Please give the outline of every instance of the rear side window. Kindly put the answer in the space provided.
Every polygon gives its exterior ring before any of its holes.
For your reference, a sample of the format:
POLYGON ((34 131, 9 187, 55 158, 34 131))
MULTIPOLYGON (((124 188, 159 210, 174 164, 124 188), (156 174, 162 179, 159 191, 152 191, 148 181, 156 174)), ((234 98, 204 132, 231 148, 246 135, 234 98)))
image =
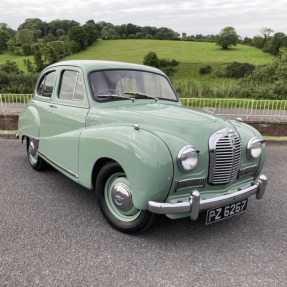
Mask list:
POLYGON ((62 75, 62 77, 59 95, 59 99, 76 101, 74 100, 82 100, 84 99, 84 95, 82 79, 79 72, 75 71, 64 71, 62 75))
POLYGON ((54 71, 49 73, 48 73, 43 76, 39 84, 37 91, 38 95, 45 97, 51 97, 53 92, 54 84, 55 86, 56 72, 54 71))

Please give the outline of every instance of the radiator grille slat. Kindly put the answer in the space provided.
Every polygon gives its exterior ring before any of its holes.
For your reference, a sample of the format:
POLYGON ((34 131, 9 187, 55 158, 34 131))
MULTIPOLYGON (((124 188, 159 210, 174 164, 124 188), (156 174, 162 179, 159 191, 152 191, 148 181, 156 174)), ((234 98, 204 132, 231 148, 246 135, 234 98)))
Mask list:
POLYGON ((209 144, 210 148, 210 157, 209 180, 209 184, 226 184, 231 182, 235 180, 238 174, 242 153, 242 149, 241 140, 237 132, 231 129, 226 128, 215 133, 211 136, 209 144))

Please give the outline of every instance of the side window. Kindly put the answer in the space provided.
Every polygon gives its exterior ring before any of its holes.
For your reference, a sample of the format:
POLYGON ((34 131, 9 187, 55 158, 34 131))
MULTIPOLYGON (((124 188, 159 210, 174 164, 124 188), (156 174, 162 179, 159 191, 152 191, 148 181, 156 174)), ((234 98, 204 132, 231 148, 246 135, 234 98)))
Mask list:
POLYGON ((45 97, 51 97, 52 95, 53 90, 55 82, 56 76, 56 72, 54 71, 49 73, 45 75, 44 75, 40 82, 37 90, 38 94, 39 95, 45 97))
POLYGON ((84 92, 83 88, 82 79, 79 73, 75 71, 68 71, 68 70, 63 72, 62 77, 59 95, 59 98, 65 100, 83 100, 84 98, 84 92))

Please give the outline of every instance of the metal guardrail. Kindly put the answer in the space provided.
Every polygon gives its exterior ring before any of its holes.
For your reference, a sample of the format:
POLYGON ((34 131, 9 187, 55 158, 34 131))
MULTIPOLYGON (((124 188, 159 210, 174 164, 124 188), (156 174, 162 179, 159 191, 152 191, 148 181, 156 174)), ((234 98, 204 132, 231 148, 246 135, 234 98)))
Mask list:
POLYGON ((25 105, 29 102, 33 95, 31 94, 0 94, 0 113, 4 114, 7 113, 14 114, 18 114, 24 109, 25 105))
MULTIPOLYGON (((247 118, 251 117, 272 118, 287 118, 287 100, 261 100, 239 99, 223 99, 201 98, 180 98, 184 106, 207 111, 211 113, 228 117, 243 117, 247 118)), ((6 113, 19 114, 23 109, 28 101, 32 98, 33 94, 0 94, 0 113, 4 114, 6 113)))
POLYGON ((181 100, 184 106, 190 107, 196 109, 204 110, 214 114, 221 115, 227 117, 242 117, 246 118, 257 117, 270 119, 273 118, 287 118, 287 100, 262 100, 240 99, 222 99, 200 98, 182 98, 181 100))

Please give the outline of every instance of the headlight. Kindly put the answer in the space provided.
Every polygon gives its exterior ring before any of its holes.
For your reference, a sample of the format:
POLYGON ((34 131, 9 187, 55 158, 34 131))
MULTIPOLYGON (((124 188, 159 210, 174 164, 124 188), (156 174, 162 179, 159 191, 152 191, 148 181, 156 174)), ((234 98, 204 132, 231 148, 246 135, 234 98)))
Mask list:
POLYGON ((247 146, 247 154, 248 158, 253 159, 251 158, 255 159, 257 158, 261 155, 262 149, 262 144, 264 141, 264 140, 254 137, 250 139, 247 146))
POLYGON ((180 170, 184 171, 188 171, 194 169, 196 166, 198 162, 198 150, 196 150, 193 146, 189 145, 185 145, 179 152, 177 158, 177 164, 180 170))

